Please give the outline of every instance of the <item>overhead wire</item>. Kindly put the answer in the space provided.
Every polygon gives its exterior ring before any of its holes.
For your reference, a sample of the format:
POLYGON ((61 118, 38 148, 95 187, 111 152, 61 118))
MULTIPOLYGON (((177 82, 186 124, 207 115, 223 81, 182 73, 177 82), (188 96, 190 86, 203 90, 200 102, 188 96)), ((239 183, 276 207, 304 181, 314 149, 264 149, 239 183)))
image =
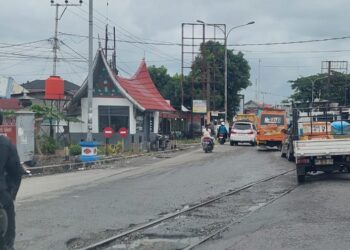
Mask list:
MULTIPOLYGON (((115 25, 118 29, 116 29, 117 31, 118 32, 127 37, 128 37, 133 40, 137 41, 142 42, 142 39, 139 38, 128 31, 112 21, 110 18, 109 21, 115 25), (123 30, 124 32, 120 31, 123 30)), ((162 51, 155 47, 149 46, 146 45, 148 44, 142 44, 147 48, 148 48, 150 53, 155 54, 159 56, 171 58, 178 61, 181 61, 181 59, 174 57, 162 51), (156 54, 154 50, 158 51, 156 54)), ((105 16, 101 13, 98 10, 94 9, 94 12, 101 16, 101 17, 105 18, 105 16)), ((98 20, 101 22, 104 22, 97 18, 95 19, 98 20)))

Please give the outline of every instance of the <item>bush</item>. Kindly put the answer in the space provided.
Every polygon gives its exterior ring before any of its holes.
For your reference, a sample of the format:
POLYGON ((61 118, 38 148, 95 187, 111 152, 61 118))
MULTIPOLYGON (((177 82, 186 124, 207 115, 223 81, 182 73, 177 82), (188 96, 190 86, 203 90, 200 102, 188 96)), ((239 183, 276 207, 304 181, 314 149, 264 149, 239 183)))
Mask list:
POLYGON ((69 154, 72 156, 80 155, 81 153, 81 146, 78 144, 73 144, 69 145, 69 154))
POLYGON ((48 136, 45 136, 41 138, 41 151, 45 154, 55 154, 55 152, 58 147, 56 142, 55 139, 48 136))
MULTIPOLYGON (((109 144, 107 147, 108 156, 109 155, 116 155, 122 152, 122 144, 123 143, 119 142, 116 144, 109 144)), ((100 155, 104 155, 106 152, 106 147, 105 145, 103 146, 98 147, 98 154, 100 155)))

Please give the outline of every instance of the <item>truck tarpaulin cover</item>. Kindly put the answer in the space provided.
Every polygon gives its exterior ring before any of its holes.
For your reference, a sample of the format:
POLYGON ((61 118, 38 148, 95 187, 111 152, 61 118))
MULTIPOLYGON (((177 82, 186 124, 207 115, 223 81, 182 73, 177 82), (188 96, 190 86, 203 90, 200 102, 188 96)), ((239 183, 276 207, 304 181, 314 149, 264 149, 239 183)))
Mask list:
POLYGON ((332 130, 332 134, 349 134, 350 132, 350 123, 349 123, 345 121, 335 121, 331 123, 332 130))

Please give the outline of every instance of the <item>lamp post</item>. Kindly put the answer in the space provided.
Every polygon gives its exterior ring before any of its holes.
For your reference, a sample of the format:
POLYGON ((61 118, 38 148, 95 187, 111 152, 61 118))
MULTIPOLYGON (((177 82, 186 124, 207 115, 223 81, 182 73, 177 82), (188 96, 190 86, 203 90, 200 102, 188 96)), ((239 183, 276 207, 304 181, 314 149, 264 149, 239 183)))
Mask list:
POLYGON ((226 25, 224 23, 224 29, 222 29, 219 25, 213 24, 208 24, 201 20, 197 20, 197 22, 201 23, 204 25, 209 25, 217 27, 224 33, 224 46, 225 50, 224 55, 224 83, 225 95, 224 93, 225 99, 225 103, 224 101, 225 107, 225 123, 227 120, 227 102, 228 96, 227 92, 228 84, 228 68, 227 47, 227 41, 228 37, 232 30, 249 25, 256 23, 255 22, 255 21, 248 22, 248 23, 232 27, 232 29, 231 27, 227 33, 226 25))
POLYGON ((321 77, 314 80, 310 80, 312 84, 311 97, 311 103, 313 106, 314 100, 314 85, 316 81, 328 78, 328 76, 324 76, 326 77, 321 77))

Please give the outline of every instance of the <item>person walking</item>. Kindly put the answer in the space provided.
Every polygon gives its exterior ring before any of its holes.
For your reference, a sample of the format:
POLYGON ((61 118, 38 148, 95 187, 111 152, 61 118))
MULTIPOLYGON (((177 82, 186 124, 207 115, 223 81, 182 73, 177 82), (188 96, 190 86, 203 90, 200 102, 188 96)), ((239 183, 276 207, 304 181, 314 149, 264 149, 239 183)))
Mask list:
MULTIPOLYGON (((12 144, 10 140, 4 136, 0 135, 0 200, 1 205, 5 211, 7 215, 7 229, 4 235, 0 235, 0 250, 14 250, 15 234, 15 211, 14 202, 21 183, 22 175, 24 174, 24 170, 21 166, 19 158, 16 147, 12 144)), ((0 110, 0 126, 3 122, 3 115, 0 110)))

